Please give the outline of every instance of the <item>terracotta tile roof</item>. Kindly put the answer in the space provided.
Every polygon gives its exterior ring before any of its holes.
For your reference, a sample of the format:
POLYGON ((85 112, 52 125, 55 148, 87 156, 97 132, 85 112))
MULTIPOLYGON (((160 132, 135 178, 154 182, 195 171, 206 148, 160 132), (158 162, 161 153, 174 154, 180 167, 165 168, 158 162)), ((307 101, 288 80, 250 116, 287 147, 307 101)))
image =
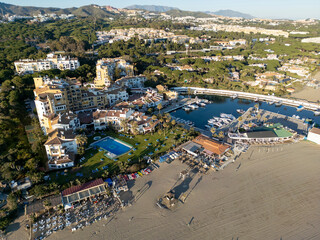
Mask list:
POLYGON ((93 121, 93 113, 91 112, 80 112, 82 113, 78 113, 78 117, 80 121, 80 124, 91 124, 93 121))
POLYGON ((48 139, 45 144, 46 145, 60 145, 62 143, 58 137, 54 137, 56 138, 48 139))
POLYGON ((83 184, 78 186, 74 186, 66 189, 62 191, 62 196, 65 196, 88 189, 104 184, 104 182, 102 178, 100 178, 95 180, 94 180, 83 184))
POLYGON ((65 140, 61 138, 65 137, 65 139, 73 139, 77 136, 72 132, 74 131, 71 130, 55 129, 48 131, 48 139, 45 144, 45 145, 60 144, 65 140))
POLYGON ((220 143, 207 137, 203 135, 201 135, 197 137, 192 141, 200 145, 207 150, 216 154, 219 155, 223 154, 229 147, 228 145, 220 143))

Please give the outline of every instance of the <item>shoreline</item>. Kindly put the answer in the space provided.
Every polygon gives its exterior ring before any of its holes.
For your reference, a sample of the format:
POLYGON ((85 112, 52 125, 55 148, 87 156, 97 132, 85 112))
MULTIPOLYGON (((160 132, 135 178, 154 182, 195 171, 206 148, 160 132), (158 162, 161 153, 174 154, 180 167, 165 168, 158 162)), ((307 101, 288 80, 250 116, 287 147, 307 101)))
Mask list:
POLYGON ((281 145, 274 147, 252 146, 247 153, 241 155, 237 161, 221 171, 198 176, 198 186, 193 190, 185 204, 180 204, 176 210, 170 211, 156 207, 156 199, 174 184, 180 171, 187 167, 178 161, 174 161, 170 164, 161 164, 161 167, 150 175, 136 180, 130 189, 135 196, 145 184, 150 183, 150 188, 132 206, 124 209, 116 214, 112 220, 102 221, 73 233, 65 230, 52 235, 47 239, 60 239, 64 238, 73 239, 103 239, 107 236, 111 239, 196 239, 229 239, 233 238, 248 239, 278 239, 282 238, 291 239, 314 238, 319 237, 320 233, 314 226, 320 225, 320 217, 316 214, 320 209, 318 202, 320 187, 315 180, 320 174, 319 146, 306 141, 298 143, 281 145), (193 217, 192 223, 188 224, 193 217))

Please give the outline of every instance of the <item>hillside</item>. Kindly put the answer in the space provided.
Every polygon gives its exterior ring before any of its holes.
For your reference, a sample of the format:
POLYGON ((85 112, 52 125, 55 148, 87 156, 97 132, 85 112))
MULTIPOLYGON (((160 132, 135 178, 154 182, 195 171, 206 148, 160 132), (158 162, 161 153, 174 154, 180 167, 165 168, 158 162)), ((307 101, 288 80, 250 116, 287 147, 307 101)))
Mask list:
POLYGON ((86 5, 88 6, 83 6, 76 9, 71 12, 73 14, 76 16, 83 17, 93 16, 97 18, 102 18, 113 17, 117 14, 108 11, 104 8, 97 7, 96 5, 86 5))
POLYGON ((166 12, 169 16, 170 15, 174 17, 181 17, 192 16, 198 18, 208 18, 212 17, 212 15, 202 12, 185 11, 179 10, 180 9, 176 9, 174 10, 170 10, 166 12))
POLYGON ((166 12, 172 10, 177 10, 178 8, 171 7, 165 6, 149 5, 132 5, 125 8, 130 9, 141 9, 149 11, 158 12, 166 12))
POLYGON ((98 18, 105 18, 115 16, 115 14, 106 10, 95 5, 81 6, 83 7, 75 8, 68 8, 64 9, 58 8, 46 8, 38 7, 22 6, 18 6, 10 4, 2 3, 0 1, 0 15, 6 15, 4 14, 14 15, 18 15, 31 16, 39 14, 47 14, 51 13, 60 14, 73 14, 80 17, 94 16, 98 18))
POLYGON ((230 17, 239 17, 249 19, 255 18, 254 16, 247 14, 236 11, 231 10, 227 9, 229 10, 221 10, 213 12, 207 12, 205 13, 213 14, 221 16, 230 17))

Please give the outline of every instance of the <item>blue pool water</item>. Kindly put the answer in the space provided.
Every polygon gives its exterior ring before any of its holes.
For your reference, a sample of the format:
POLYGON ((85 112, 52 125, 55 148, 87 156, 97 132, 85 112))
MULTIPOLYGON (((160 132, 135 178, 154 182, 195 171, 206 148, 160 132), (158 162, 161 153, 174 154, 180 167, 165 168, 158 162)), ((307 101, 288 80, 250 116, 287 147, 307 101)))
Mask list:
POLYGON ((118 156, 123 154, 129 151, 132 148, 128 145, 126 145, 115 139, 109 137, 102 140, 92 144, 92 146, 96 146, 102 148, 111 153, 118 156))

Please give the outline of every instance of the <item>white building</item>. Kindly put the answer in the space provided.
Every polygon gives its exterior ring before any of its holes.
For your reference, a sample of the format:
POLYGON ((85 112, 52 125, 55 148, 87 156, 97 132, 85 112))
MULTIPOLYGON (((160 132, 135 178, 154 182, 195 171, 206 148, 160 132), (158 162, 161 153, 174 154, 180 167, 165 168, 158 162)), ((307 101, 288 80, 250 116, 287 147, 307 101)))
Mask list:
POLYGON ((108 125, 112 125, 115 129, 120 130, 122 129, 121 122, 125 120, 130 118, 134 111, 130 109, 112 110, 99 110, 99 109, 93 113, 93 117, 94 127, 95 130, 100 129, 98 130, 105 129, 108 125))
POLYGON ((307 140, 314 142, 317 144, 320 144, 320 128, 313 127, 309 132, 307 138, 307 140))
POLYGON ((120 79, 115 82, 115 85, 123 87, 132 88, 142 88, 144 86, 144 82, 147 80, 146 77, 147 76, 141 75, 137 76, 130 76, 124 77, 120 79))
POLYGON ((46 153, 48 158, 48 163, 49 169, 61 169, 71 167, 75 166, 74 165, 75 154, 77 154, 77 145, 76 141, 75 136, 71 130, 55 129, 48 133, 48 139, 45 144, 46 153))
POLYGON ((111 106, 117 103, 118 102, 127 101, 129 97, 128 93, 123 89, 113 89, 115 90, 111 90, 107 91, 107 97, 109 105, 111 106))
POLYGON ((77 58, 72 58, 68 56, 54 55, 56 54, 50 53, 52 54, 48 54, 46 59, 32 60, 34 59, 23 59, 14 62, 15 68, 18 74, 32 73, 47 70, 53 69, 68 70, 73 70, 77 69, 80 65, 80 64, 77 58))

